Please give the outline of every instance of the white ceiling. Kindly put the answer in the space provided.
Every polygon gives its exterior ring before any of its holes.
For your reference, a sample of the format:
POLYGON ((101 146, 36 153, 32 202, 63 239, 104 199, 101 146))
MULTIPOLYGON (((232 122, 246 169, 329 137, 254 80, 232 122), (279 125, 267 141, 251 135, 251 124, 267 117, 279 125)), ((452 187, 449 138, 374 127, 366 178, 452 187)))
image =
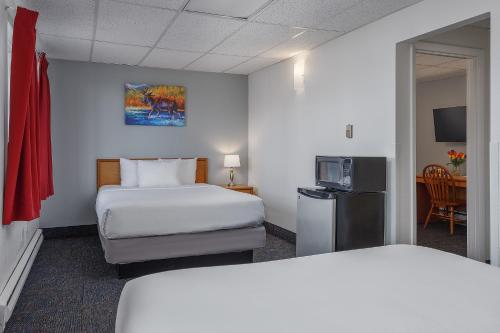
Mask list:
POLYGON ((47 53, 50 58, 167 68, 243 74, 248 74, 313 48, 325 42, 422 0, 191 0, 14 0, 17 5, 39 11, 38 30, 39 48, 47 53))
POLYGON ((466 59, 432 54, 417 53, 416 58, 416 76, 417 82, 425 82, 449 78, 451 77, 462 76, 466 74, 466 59))

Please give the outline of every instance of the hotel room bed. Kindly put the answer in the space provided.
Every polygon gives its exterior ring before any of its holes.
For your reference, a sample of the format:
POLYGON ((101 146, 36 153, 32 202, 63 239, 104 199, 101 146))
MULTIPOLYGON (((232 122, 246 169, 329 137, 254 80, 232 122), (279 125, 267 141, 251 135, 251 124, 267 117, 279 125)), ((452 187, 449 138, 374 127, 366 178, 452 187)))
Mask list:
POLYGON ((181 257, 246 251, 265 246, 264 209, 262 200, 256 196, 229 190, 213 185, 206 185, 207 159, 197 159, 196 184, 165 187, 120 187, 120 161, 116 159, 97 160, 98 190, 96 205, 99 234, 107 262, 113 264, 124 264, 137 262, 181 257))
POLYGON ((172 258, 182 256, 208 254, 239 251, 251 249, 257 245, 264 246, 265 232, 263 227, 264 211, 262 200, 256 196, 225 189, 218 186, 201 184, 171 187, 131 188, 109 185, 100 188, 96 202, 99 232, 105 251, 106 260, 111 263, 126 263, 146 260, 172 258))
POLYGON ((99 230, 106 239, 113 239, 167 235, 197 232, 201 232, 261 226, 264 219, 264 207, 261 199, 256 196, 225 189, 219 186, 203 184, 185 185, 172 187, 132 188, 117 186, 103 186, 99 191, 96 202, 96 209, 98 217, 99 230))
POLYGON ((371 332, 419 333, 500 332, 500 269, 465 258, 428 248, 404 245, 397 245, 376 248, 341 252, 265 263, 181 270, 154 274, 129 281, 125 286, 119 302, 116 324, 116 333, 157 332, 193 333, 198 332, 371 332))

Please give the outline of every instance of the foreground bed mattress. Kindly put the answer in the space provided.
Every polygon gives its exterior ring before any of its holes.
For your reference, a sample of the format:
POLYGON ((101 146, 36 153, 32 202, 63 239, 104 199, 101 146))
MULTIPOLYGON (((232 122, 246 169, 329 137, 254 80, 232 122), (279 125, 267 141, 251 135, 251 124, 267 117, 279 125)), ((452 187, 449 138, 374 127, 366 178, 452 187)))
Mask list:
POLYGON ((203 184, 161 188, 129 188, 111 185, 101 187, 96 200, 96 209, 100 234, 107 240, 139 237, 160 236, 188 233, 194 233, 240 228, 257 227, 261 225, 264 219, 264 207, 261 199, 256 196, 225 189, 218 186, 203 184))
POLYGON ((173 271, 146 276, 127 283, 120 298, 116 323, 116 333, 152 332, 194 333, 199 332, 377 332, 424 332, 428 333, 459 332, 500 332, 500 269, 465 258, 423 247, 398 245, 384 247, 327 254, 265 263, 173 271))

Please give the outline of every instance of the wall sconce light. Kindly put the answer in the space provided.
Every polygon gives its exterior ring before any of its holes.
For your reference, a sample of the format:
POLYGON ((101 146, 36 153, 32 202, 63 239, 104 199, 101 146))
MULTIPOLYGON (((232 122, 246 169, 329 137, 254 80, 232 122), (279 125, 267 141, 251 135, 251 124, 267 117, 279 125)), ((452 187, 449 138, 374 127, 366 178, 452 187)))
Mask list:
POLYGON ((305 60, 303 59, 299 59, 301 60, 297 60, 294 64, 294 89, 296 90, 300 90, 304 89, 304 80, 305 64, 305 60))

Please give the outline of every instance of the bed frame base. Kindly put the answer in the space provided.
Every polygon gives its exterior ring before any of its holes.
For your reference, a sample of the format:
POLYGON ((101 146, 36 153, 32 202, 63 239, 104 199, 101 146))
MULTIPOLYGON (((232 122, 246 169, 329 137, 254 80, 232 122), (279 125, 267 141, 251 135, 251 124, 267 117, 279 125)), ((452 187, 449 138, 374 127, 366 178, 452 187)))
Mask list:
POLYGON ((133 278, 149 274, 172 270, 199 267, 204 267, 236 264, 253 263, 253 250, 248 250, 246 251, 204 255, 156 260, 125 264, 115 264, 119 279, 129 278, 133 278))

